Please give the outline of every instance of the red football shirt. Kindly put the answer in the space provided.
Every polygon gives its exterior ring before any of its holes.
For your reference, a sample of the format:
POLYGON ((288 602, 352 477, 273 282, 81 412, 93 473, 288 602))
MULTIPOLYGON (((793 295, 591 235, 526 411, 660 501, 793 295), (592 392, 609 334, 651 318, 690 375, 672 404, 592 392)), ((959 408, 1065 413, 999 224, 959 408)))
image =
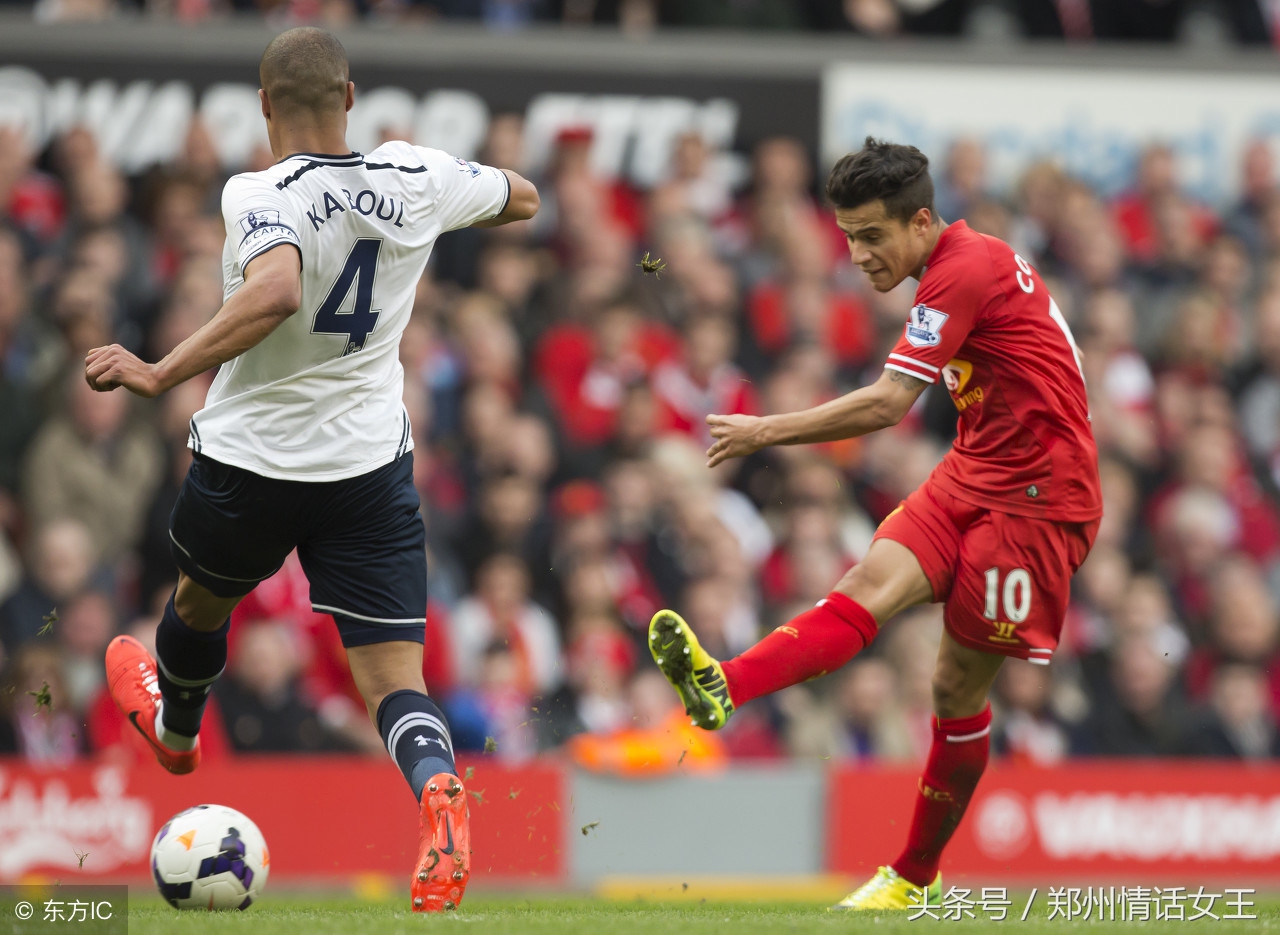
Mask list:
POLYGON ((1089 422, 1086 390, 1071 332, 1039 275, 1002 240, 974 232, 962 221, 950 224, 941 234, 921 279, 908 324, 884 366, 935 384, 941 376, 960 412, 957 440, 932 475, 930 481, 968 503, 1003 512, 1067 522, 1086 522, 1102 516, 1096 447, 1089 422))

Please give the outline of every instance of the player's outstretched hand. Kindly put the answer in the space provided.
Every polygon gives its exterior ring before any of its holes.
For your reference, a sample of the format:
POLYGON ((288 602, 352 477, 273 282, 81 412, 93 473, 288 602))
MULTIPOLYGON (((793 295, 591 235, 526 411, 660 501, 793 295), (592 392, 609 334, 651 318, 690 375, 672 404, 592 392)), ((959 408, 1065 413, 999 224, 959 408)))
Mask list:
POLYGON ((766 446, 767 442, 763 438, 762 429, 764 420, 759 417, 739 414, 723 415, 711 414, 706 419, 711 436, 716 440, 707 452, 708 467, 714 467, 723 462, 732 458, 745 457, 766 446))
POLYGON ((85 368, 85 378, 90 387, 96 391, 105 392, 122 386, 137 395, 149 398, 158 395, 161 390, 154 365, 146 363, 117 344, 90 350, 86 357, 85 368))

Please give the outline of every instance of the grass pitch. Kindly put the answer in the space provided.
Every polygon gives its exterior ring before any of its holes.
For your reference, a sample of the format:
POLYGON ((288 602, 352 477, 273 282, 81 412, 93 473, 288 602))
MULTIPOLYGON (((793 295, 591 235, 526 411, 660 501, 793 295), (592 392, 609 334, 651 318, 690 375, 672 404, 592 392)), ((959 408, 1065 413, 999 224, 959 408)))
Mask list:
POLYGON ((177 912, 155 898, 130 898, 129 935, 199 935, 228 932, 273 935, 414 935, 426 931, 478 935, 696 935, 707 933, 746 935, 806 932, 846 932, 873 925, 877 935, 922 935, 927 931, 958 932, 1005 927, 1026 935, 1084 929, 1093 932, 1160 932, 1187 929, 1228 932, 1280 931, 1280 899, 1255 898, 1256 921, 1083 922, 1047 919, 1048 907, 1042 897, 1025 922, 1019 921, 1021 906, 1003 923, 981 918, 971 921, 907 921, 906 914, 829 913, 821 905, 672 902, 608 901, 591 897, 517 897, 470 893, 461 912, 431 916, 411 914, 406 901, 374 902, 325 895, 269 894, 244 913, 177 912))

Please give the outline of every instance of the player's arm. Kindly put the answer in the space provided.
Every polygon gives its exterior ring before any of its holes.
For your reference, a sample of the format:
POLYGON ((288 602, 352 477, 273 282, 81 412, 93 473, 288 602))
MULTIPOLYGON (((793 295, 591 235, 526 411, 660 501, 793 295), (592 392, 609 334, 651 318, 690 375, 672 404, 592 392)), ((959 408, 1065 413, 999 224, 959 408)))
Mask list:
POLYGON ((118 345, 92 349, 86 357, 86 380, 94 390, 107 391, 122 386, 139 396, 153 397, 176 385, 238 356, 258 344, 298 309, 301 299, 301 259, 299 251, 291 244, 281 244, 254 257, 244 271, 244 283, 226 302, 215 316, 158 363, 148 364, 118 345))
POLYGON ((482 228, 500 226, 514 221, 527 220, 534 216, 540 205, 540 199, 535 185, 512 170, 502 169, 502 173, 507 177, 509 188, 509 195, 506 206, 496 217, 476 222, 469 226, 482 228))
POLYGON ((709 468, 731 458, 742 457, 769 446, 819 443, 864 435, 900 422, 929 383, 894 369, 886 369, 875 383, 818 406, 796 412, 761 417, 738 415, 709 415, 707 420, 714 442, 707 452, 709 468))

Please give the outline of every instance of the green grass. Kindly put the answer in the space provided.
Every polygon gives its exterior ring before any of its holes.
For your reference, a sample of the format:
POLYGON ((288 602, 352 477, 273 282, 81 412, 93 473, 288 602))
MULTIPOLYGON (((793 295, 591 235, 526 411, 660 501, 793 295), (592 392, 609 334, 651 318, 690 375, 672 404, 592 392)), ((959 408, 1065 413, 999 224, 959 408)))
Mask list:
POLYGON ((705 933, 752 935, 781 932, 848 932, 872 923, 877 934, 982 931, 1006 926, 1026 935, 1083 928, 1091 932, 1198 930, 1229 932, 1280 931, 1280 899, 1256 897, 1257 921, 1221 921, 1124 923, 1047 921, 1048 905, 1043 890, 1027 922, 1017 921, 1027 895, 1015 899, 1011 918, 1000 924, 986 919, 960 922, 907 921, 905 915, 870 916, 828 913, 824 907, 789 904, 611 902, 590 897, 519 897, 472 893, 459 913, 427 916, 411 914, 404 903, 370 902, 324 895, 269 894, 244 913, 176 912, 157 899, 133 896, 130 905, 129 935, 199 935, 228 932, 270 935, 405 935, 427 931, 451 931, 468 935, 694 935, 705 933))

